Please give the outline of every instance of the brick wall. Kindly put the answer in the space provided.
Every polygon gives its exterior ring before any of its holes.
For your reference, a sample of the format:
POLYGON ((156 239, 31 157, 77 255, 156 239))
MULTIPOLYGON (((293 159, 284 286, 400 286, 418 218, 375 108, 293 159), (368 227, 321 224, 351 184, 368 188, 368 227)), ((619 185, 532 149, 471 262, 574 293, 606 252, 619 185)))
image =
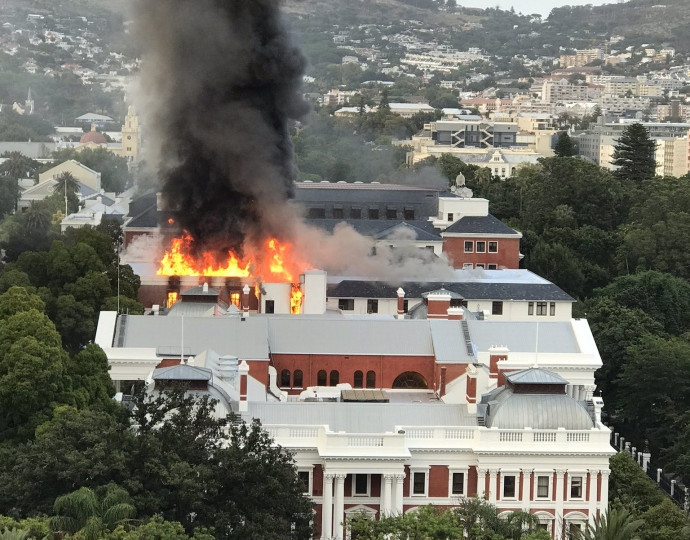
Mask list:
POLYGON ((498 269, 504 268, 519 269, 519 258, 520 238, 495 238, 486 236, 473 238, 467 237, 451 237, 445 238, 443 245, 443 252, 447 254, 455 268, 463 268, 463 264, 468 263, 475 265, 482 262, 487 270, 489 264, 496 264, 498 269), (473 241, 476 243, 477 240, 487 242, 487 251, 483 253, 476 253, 476 251, 469 253, 465 253, 464 248, 465 241, 473 241), (498 252, 494 253, 488 253, 488 242, 496 241, 498 244, 498 252))

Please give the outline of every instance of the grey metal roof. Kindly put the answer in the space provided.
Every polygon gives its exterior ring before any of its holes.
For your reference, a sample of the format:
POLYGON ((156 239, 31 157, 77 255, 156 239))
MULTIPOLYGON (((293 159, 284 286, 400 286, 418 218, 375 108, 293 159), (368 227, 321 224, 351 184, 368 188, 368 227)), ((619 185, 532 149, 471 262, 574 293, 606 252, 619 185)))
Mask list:
POLYGON ((154 370, 153 375, 153 380, 166 380, 189 381, 207 381, 212 379, 212 373, 210 369, 192 366, 187 364, 176 365, 160 368, 154 370))
POLYGON ((493 346, 499 345, 507 347, 511 352, 532 352, 536 351, 542 353, 577 353, 581 352, 570 321, 554 322, 524 322, 487 320, 481 321, 467 320, 473 343, 481 350, 487 350, 493 346), (538 334, 538 349, 536 344, 538 334))
POLYGON ((446 233, 477 234, 490 234, 513 235, 521 234, 509 227, 492 215, 490 214, 486 216, 466 216, 461 218, 443 231, 442 236, 446 233))
POLYGON ((436 358, 438 363, 456 363, 465 364, 474 363, 476 360, 468 354, 467 347, 461 327, 461 321, 453 320, 428 320, 431 331, 432 341, 436 358))
POLYGON ((443 288, 468 300, 516 300, 549 301, 574 301, 574 299, 557 286, 550 283, 483 281, 453 282, 406 282, 394 285, 384 282, 364 280, 344 279, 337 283, 328 285, 328 297, 345 298, 363 297, 370 298, 397 298, 397 288, 402 287, 405 292, 405 298, 422 298, 425 293, 443 288))
POLYGON ((217 289, 212 288, 208 287, 205 291, 203 285, 199 286, 184 290, 179 294, 182 296, 218 296, 219 292, 217 289))
POLYGON ((157 348, 161 355, 179 355, 183 340, 185 354, 195 355, 207 349, 211 349, 222 355, 232 355, 244 359, 269 359, 268 334, 268 319, 264 317, 249 317, 243 321, 237 317, 181 317, 129 315, 124 319, 119 317, 120 324, 125 319, 124 329, 119 330, 124 333, 122 346, 127 347, 157 348), (184 340, 181 336, 184 328, 184 340))
POLYGON ((430 331, 426 321, 399 320, 383 319, 374 321, 370 318, 341 318, 314 319, 299 317, 276 317, 271 319, 268 329, 269 333, 270 349, 272 353, 333 354, 369 355, 430 356, 434 354, 430 331))
POLYGON ((415 232, 417 240, 442 242, 443 239, 438 232, 429 221, 419 220, 388 220, 380 219, 376 220, 364 219, 306 219, 310 224, 316 227, 332 232, 337 224, 346 223, 362 235, 379 239, 388 238, 399 227, 404 227, 415 232))
POLYGON ((344 431, 348 433, 372 433, 393 432, 397 426, 477 426, 476 416, 468 413, 465 405, 451 405, 440 403, 354 403, 332 402, 303 402, 271 403, 249 402, 249 409, 244 418, 259 418, 263 424, 327 425, 331 431, 344 431))
POLYGON ((568 381, 557 374, 543 369, 535 368, 531 368, 529 369, 513 372, 506 375, 506 379, 510 382, 514 384, 547 385, 557 385, 568 384, 568 381))
MULTIPOLYGON (((491 397, 485 418, 485 426, 503 429, 522 429, 528 427, 535 429, 555 429, 560 428, 580 430, 593 428, 594 424, 585 402, 580 402, 565 394, 514 394, 508 390, 503 389, 491 397)), ((482 402, 486 403, 483 397, 482 402)))

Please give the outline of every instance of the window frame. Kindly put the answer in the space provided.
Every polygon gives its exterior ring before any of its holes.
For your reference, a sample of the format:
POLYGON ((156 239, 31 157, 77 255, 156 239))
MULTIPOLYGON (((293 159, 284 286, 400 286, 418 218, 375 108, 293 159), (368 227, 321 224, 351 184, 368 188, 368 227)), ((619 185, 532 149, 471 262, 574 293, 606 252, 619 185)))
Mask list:
POLYGON ((328 373, 324 370, 319 370, 317 373, 317 386, 324 387, 328 386, 328 373), (323 385, 321 382, 321 377, 323 377, 323 385))
POLYGON ((492 301, 492 309, 491 314, 494 315, 503 315, 504 302, 502 301, 492 301))
POLYGON ((529 316, 533 316, 534 314, 534 303, 533 301, 529 301, 528 304, 527 315, 529 316))
POLYGON ((329 387, 333 387, 337 386, 340 382, 339 370, 332 369, 328 374, 328 385, 329 387))
POLYGON ((300 369, 298 369, 293 371, 292 376, 292 384, 293 384, 292 388, 303 388, 303 382, 304 380, 303 375, 303 371, 300 369), (299 375, 299 385, 298 382, 298 373, 299 375))
POLYGON ((449 467, 449 482, 448 491, 449 497, 462 497, 466 496, 467 490, 468 472, 468 468, 455 468, 449 467), (456 473, 462 475, 462 492, 455 492, 453 488, 454 488, 455 484, 455 477, 456 473))
POLYGON ((282 369, 280 373, 280 383, 279 387, 282 388, 291 388, 292 374, 290 370, 288 369, 282 369), (284 384, 285 380, 284 378, 287 373, 287 384, 284 384))
POLYGON ((572 475, 569 472, 568 477, 568 492, 569 496, 568 500, 583 500, 585 492, 584 485, 585 487, 585 478, 583 474, 576 473, 572 475), (573 495, 573 488, 575 487, 572 480, 577 480, 575 479, 579 480, 579 495, 573 495))
POLYGON ((547 316, 548 310, 547 312, 548 304, 546 301, 539 301, 537 302, 536 303, 536 315, 539 316, 547 316))
POLYGON ((368 388, 376 388, 376 372, 373 370, 368 370, 365 376, 365 387, 368 388))
POLYGON ((351 494, 354 497, 367 497, 371 496, 371 474, 361 473, 355 473, 352 475, 351 494), (357 479, 360 477, 366 477, 366 492, 357 492, 357 479))
POLYGON ((464 253, 474 253, 474 241, 464 241, 464 253), (468 248, 469 246, 469 250, 468 248))
POLYGON ((367 313, 370 314, 374 313, 378 313, 378 309, 379 305, 378 299, 374 298, 371 298, 367 299, 367 313))
POLYGON ((549 316, 555 316, 556 314, 556 302, 552 302, 554 301, 550 302, 549 303, 549 316))
POLYGON ((356 370, 353 375, 353 388, 358 388, 360 389, 364 387, 364 374, 362 370, 356 370))
POLYGON ((476 251, 476 253, 486 253, 487 244, 486 241, 476 241, 475 247, 476 251))
POLYGON ((498 242, 496 241, 488 241, 487 244, 488 253, 498 253, 498 242))
POLYGON ((537 473, 535 476, 535 500, 549 500, 551 497, 551 490, 552 478, 553 474, 541 474, 537 473), (539 492, 540 487, 539 482, 540 478, 547 478, 546 487, 546 495, 540 495, 539 492))
POLYGON ((410 469, 410 473, 409 494, 410 497, 426 497, 428 493, 429 471, 429 467, 416 467, 410 469), (423 475, 423 492, 417 492, 415 482, 418 474, 423 475))
POLYGON ((354 298, 339 298, 338 301, 338 309, 342 311, 354 311, 354 298), (345 307, 347 306, 353 306, 351 307, 345 307))
POLYGON ((270 299, 266 299, 268 300, 265 300, 264 309, 264 313, 267 314, 274 314, 275 312, 275 300, 270 299))
POLYGON ((307 486, 307 491, 302 492, 304 495, 311 496, 313 492, 313 468, 302 467, 298 467, 297 474, 298 472, 298 479, 300 474, 306 473, 308 475, 307 486))
POLYGON ((501 472, 501 500, 517 500, 518 496, 518 487, 519 489, 518 475, 513 472, 507 472, 505 473, 501 472), (506 481, 509 477, 512 479, 513 487, 513 494, 511 495, 506 494, 506 481))

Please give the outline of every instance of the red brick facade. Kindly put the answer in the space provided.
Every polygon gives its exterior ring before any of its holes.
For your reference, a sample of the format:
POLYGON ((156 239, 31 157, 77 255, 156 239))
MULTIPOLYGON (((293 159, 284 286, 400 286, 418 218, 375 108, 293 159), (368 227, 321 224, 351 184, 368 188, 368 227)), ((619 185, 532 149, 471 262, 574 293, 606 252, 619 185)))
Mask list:
POLYGON ((519 269, 520 240, 516 234, 516 238, 479 237, 444 237, 443 250, 450 259, 455 268, 463 268, 463 264, 472 264, 474 268, 478 264, 484 264, 484 269, 489 269, 489 265, 496 265, 496 269, 519 269), (489 252, 489 242, 497 242, 497 252, 489 252), (477 252, 477 242, 485 242, 484 252, 477 252), (472 252, 465 252, 465 242, 472 242, 472 252))

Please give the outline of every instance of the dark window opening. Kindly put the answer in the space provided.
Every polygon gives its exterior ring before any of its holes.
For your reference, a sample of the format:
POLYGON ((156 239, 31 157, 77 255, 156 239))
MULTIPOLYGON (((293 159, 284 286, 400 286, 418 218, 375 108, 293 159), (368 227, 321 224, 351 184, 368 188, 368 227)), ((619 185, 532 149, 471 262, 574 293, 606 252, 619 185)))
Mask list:
POLYGON ((415 214, 414 209, 406 208, 405 207, 403 214, 403 218, 408 221, 416 219, 415 218, 415 214))
POLYGON ((303 374, 302 370, 295 370, 294 374, 293 375, 293 383, 294 387, 298 388, 302 388, 303 386, 303 374))
POLYGON ((536 315, 539 316, 546 316, 547 314, 547 302, 537 302, 537 306, 536 315))
POLYGON ((451 492, 455 495, 459 495, 464 493, 464 473, 453 473, 452 480, 452 488, 451 492))
POLYGON ((368 299, 367 302, 367 313, 378 313, 378 299, 368 299))
POLYGON ((366 387, 369 388, 375 388, 376 386, 376 373, 371 370, 367 372, 366 379, 366 387))
POLYGON ((534 302, 528 302, 528 315, 533 315, 534 313, 534 302))
POLYGON ((503 495, 507 498, 514 498, 516 495, 516 476, 504 476, 504 490, 503 495))
POLYGON ((472 253, 474 250, 474 242, 472 241, 465 241, 464 244, 464 251, 467 253, 472 253))
POLYGON ((421 494, 421 495, 425 494, 426 473, 422 472, 415 472, 413 475, 413 494, 421 494))
POLYGON ((501 301, 492 301, 492 315, 502 315, 503 313, 503 302, 501 301))
POLYGON ((486 250, 486 242, 484 241, 477 241, 476 244, 476 252, 479 253, 484 253, 486 250))
POLYGON ((290 387, 290 378, 291 374, 289 370, 285 369, 281 371, 280 387, 290 387))
POLYGON ((488 249, 489 253, 497 253, 498 251, 498 246, 496 241, 492 241, 488 242, 488 249))
POLYGON ((319 370, 317 374, 317 386, 326 386, 327 384, 327 374, 325 370, 319 370))
POLYGON ((344 219, 344 212, 343 208, 333 208, 333 218, 336 219, 344 219))
POLYGON ((369 483, 367 474, 355 474, 354 489, 354 495, 359 496, 364 495, 368 495, 368 487, 369 483))
POLYGON ((354 374, 354 388, 362 388, 363 386, 363 372, 359 370, 356 370, 354 374))
POLYGON ((299 482, 302 487, 302 493, 308 494, 309 492, 309 483, 310 473, 307 471, 300 471, 299 470, 298 475, 299 482))
POLYGON ((556 308, 556 303, 554 302, 550 302, 549 310, 550 309, 549 315, 551 316, 555 316, 556 308))
POLYGON ((270 314, 276 313, 275 312, 275 301, 273 300, 266 300, 265 303, 265 313, 270 314))
POLYGON ((379 209, 377 208, 370 208, 368 211, 368 218, 371 219, 375 219, 373 220, 379 219, 379 209))
POLYGON ((332 370, 330 373, 329 382, 329 386, 335 386, 339 384, 339 372, 336 370, 332 370))
POLYGON ((395 220, 397 217, 397 210, 394 208, 387 208, 386 211, 386 219, 389 220, 395 220))
POLYGON ((325 218, 325 208, 310 208, 308 212, 308 218, 315 219, 321 219, 325 218))
POLYGON ((350 211, 350 218, 353 219, 361 219, 362 217, 362 212, 361 208, 351 208, 350 211))
POLYGON ((448 213, 447 216, 447 221, 452 223, 454 215, 453 213, 448 213))
POLYGON ((350 298, 342 298, 344 299, 339 299, 338 304, 338 308, 341 310, 354 310, 354 299, 350 298))

